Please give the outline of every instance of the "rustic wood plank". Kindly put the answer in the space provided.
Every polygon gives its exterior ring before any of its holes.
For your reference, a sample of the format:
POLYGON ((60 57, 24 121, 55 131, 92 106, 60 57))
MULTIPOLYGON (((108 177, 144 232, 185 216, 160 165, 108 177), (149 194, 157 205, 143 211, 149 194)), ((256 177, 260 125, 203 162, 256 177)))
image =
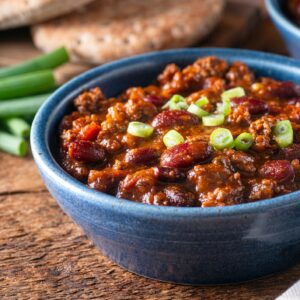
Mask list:
POLYGON ((176 285, 149 280, 125 271, 104 257, 91 243, 82 232, 61 210, 50 195, 46 193, 37 193, 0 196, 0 295, 2 299, 134 299, 248 299, 273 299, 282 292, 300 276, 300 264, 289 271, 267 278, 237 285, 196 287, 176 285))
POLYGON ((0 173, 0 194, 21 192, 40 191, 46 190, 42 181, 35 165, 31 157, 26 158, 14 157, 10 155, 4 153, 0 153, 0 166, 1 164, 0 173))

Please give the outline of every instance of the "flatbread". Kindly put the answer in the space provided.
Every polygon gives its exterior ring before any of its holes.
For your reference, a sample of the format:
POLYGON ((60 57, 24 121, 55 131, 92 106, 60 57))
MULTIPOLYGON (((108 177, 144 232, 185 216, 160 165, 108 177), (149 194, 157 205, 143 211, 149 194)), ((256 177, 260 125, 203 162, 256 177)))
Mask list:
POLYGON ((68 13, 76 8, 80 7, 93 1, 94 0, 0 0, 0 29, 5 29, 17 27, 25 25, 29 25, 44 21, 49 19, 55 17, 68 13))
POLYGON ((78 62, 101 63, 145 52, 169 48, 182 47, 192 45, 208 34, 219 20, 225 0, 104 0, 97 0, 77 12, 34 26, 32 32, 35 45, 46 52, 64 44, 69 51, 72 60, 78 62))

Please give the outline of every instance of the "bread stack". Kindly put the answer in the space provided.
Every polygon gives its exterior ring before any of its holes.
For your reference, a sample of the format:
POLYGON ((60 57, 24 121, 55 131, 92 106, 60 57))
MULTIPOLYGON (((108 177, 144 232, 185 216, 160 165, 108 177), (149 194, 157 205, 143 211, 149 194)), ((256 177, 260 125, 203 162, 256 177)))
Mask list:
POLYGON ((0 29, 32 24, 32 36, 36 46, 45 51, 49 51, 63 45, 67 48, 73 61, 93 63, 97 64, 141 53, 163 49, 184 47, 193 45, 207 35, 217 23, 220 18, 224 5, 224 0, 192 0, 186 1, 180 0, 69 0, 0 0, 0 29))

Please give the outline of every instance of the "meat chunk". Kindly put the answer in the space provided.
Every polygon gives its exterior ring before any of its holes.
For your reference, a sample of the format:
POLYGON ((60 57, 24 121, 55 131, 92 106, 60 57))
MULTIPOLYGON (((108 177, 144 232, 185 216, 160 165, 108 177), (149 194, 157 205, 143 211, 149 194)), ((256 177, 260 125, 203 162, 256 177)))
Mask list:
POLYGON ((114 105, 110 107, 109 108, 107 113, 105 117, 105 121, 102 122, 101 125, 103 131, 111 133, 122 132, 126 132, 129 121, 127 116, 125 107, 123 103, 118 102, 114 105))
POLYGON ((170 83, 173 79, 176 73, 180 72, 180 68, 175 64, 168 64, 163 71, 158 77, 158 81, 161 86, 165 85, 168 83, 170 83))
POLYGON ((127 173, 126 172, 122 170, 118 170, 111 168, 107 168, 99 171, 97 170, 92 170, 89 172, 88 181, 88 186, 94 189, 104 192, 109 193, 113 193, 116 188, 121 180, 124 179, 127 173))
POLYGON ((134 99, 130 99, 126 102, 125 106, 125 110, 128 117, 131 121, 136 120, 145 121, 149 119, 158 113, 158 111, 155 105, 149 102, 147 102, 142 99, 138 99, 132 100, 134 99))
POLYGON ((235 170, 241 172, 246 175, 252 175, 256 172, 255 161, 254 157, 249 154, 242 151, 238 151, 231 149, 225 151, 225 153, 230 159, 230 161, 232 165, 235 170))
POLYGON ((148 169, 142 170, 136 172, 132 174, 127 175, 124 180, 120 184, 118 189, 117 198, 130 199, 128 200, 147 202, 148 194, 150 193, 152 196, 156 191, 156 185, 157 181, 156 177, 152 168, 148 169))
POLYGON ((233 124, 242 125, 249 124, 251 121, 251 115, 250 115, 248 107, 244 106, 238 106, 234 108, 232 108, 232 110, 228 117, 227 121, 229 124, 233 124))
POLYGON ((209 57, 200 58, 193 63, 193 64, 188 66, 184 68, 183 73, 185 80, 189 81, 199 81, 200 79, 204 79, 210 77, 223 77, 224 74, 228 68, 228 65, 226 61, 213 56, 207 56, 209 57))
POLYGON ((74 100, 74 104, 79 112, 82 113, 95 113, 100 112, 100 111, 102 107, 102 102, 106 100, 106 99, 103 93, 99 87, 97 87, 85 92, 80 95, 74 100))
POLYGON ((257 151, 261 151, 261 152, 271 148, 272 149, 276 148, 276 144, 274 140, 273 141, 272 128, 276 123, 276 119, 274 117, 270 116, 263 116, 250 124, 249 130, 252 135, 253 135, 254 139, 254 143, 252 147, 257 151))
POLYGON ((276 180, 268 179, 254 179, 249 181, 250 190, 249 197, 250 201, 255 201, 263 199, 268 199, 273 197, 278 191, 278 185, 276 180))
POLYGON ((222 159, 214 159, 212 163, 204 165, 197 165, 188 173, 188 179, 195 187, 195 188, 203 207, 231 205, 240 203, 244 196, 244 187, 241 181, 240 174, 239 172, 234 173, 230 161, 226 156, 222 159))
POLYGON ((247 88, 249 88, 254 81, 254 75, 252 71, 250 71, 250 70, 246 64, 239 62, 234 62, 226 74, 226 78, 228 82, 228 86, 231 87, 241 86, 247 88))
POLYGON ((177 168, 158 167, 154 167, 154 173, 158 180, 166 182, 176 182, 184 180, 186 177, 186 173, 181 170, 177 168))
MULTIPOLYGON (((159 192, 154 195, 152 200, 154 205, 168 206, 185 207, 189 207, 196 206, 197 204, 196 198, 194 194, 183 187, 175 185, 170 185, 166 187, 165 187, 163 191, 159 192)), ((148 202, 150 199, 149 197, 148 202)))

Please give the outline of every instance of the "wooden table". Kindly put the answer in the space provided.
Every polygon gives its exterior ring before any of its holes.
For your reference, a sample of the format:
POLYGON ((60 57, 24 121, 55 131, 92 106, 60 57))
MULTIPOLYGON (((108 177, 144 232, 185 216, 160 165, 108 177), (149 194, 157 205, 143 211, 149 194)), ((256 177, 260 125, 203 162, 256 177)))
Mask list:
MULTIPOLYGON (((110 261, 99 252, 86 237, 80 228, 73 223, 62 211, 44 187, 31 157, 23 159, 0 153, 0 299, 168 299, 273 299, 285 290, 300 277, 300 264, 284 272, 251 282, 233 285, 193 287, 162 283, 140 277, 124 270, 110 261)), ((213 37, 207 39, 204 44, 215 46, 231 46, 262 50, 286 54, 282 41, 268 18, 262 17, 259 22, 259 15, 257 9, 237 10, 229 6, 220 26, 215 31, 213 37), (243 35, 240 26, 243 22, 248 24, 245 28, 243 35), (234 29, 232 24, 237 22, 238 27, 234 29)), ((27 30, 5 32, 0 34, 0 65, 11 64, 33 56, 38 53, 31 43, 27 30)), ((69 65, 59 70, 59 76, 64 80, 74 74, 85 70, 88 66, 74 65, 69 65)))

